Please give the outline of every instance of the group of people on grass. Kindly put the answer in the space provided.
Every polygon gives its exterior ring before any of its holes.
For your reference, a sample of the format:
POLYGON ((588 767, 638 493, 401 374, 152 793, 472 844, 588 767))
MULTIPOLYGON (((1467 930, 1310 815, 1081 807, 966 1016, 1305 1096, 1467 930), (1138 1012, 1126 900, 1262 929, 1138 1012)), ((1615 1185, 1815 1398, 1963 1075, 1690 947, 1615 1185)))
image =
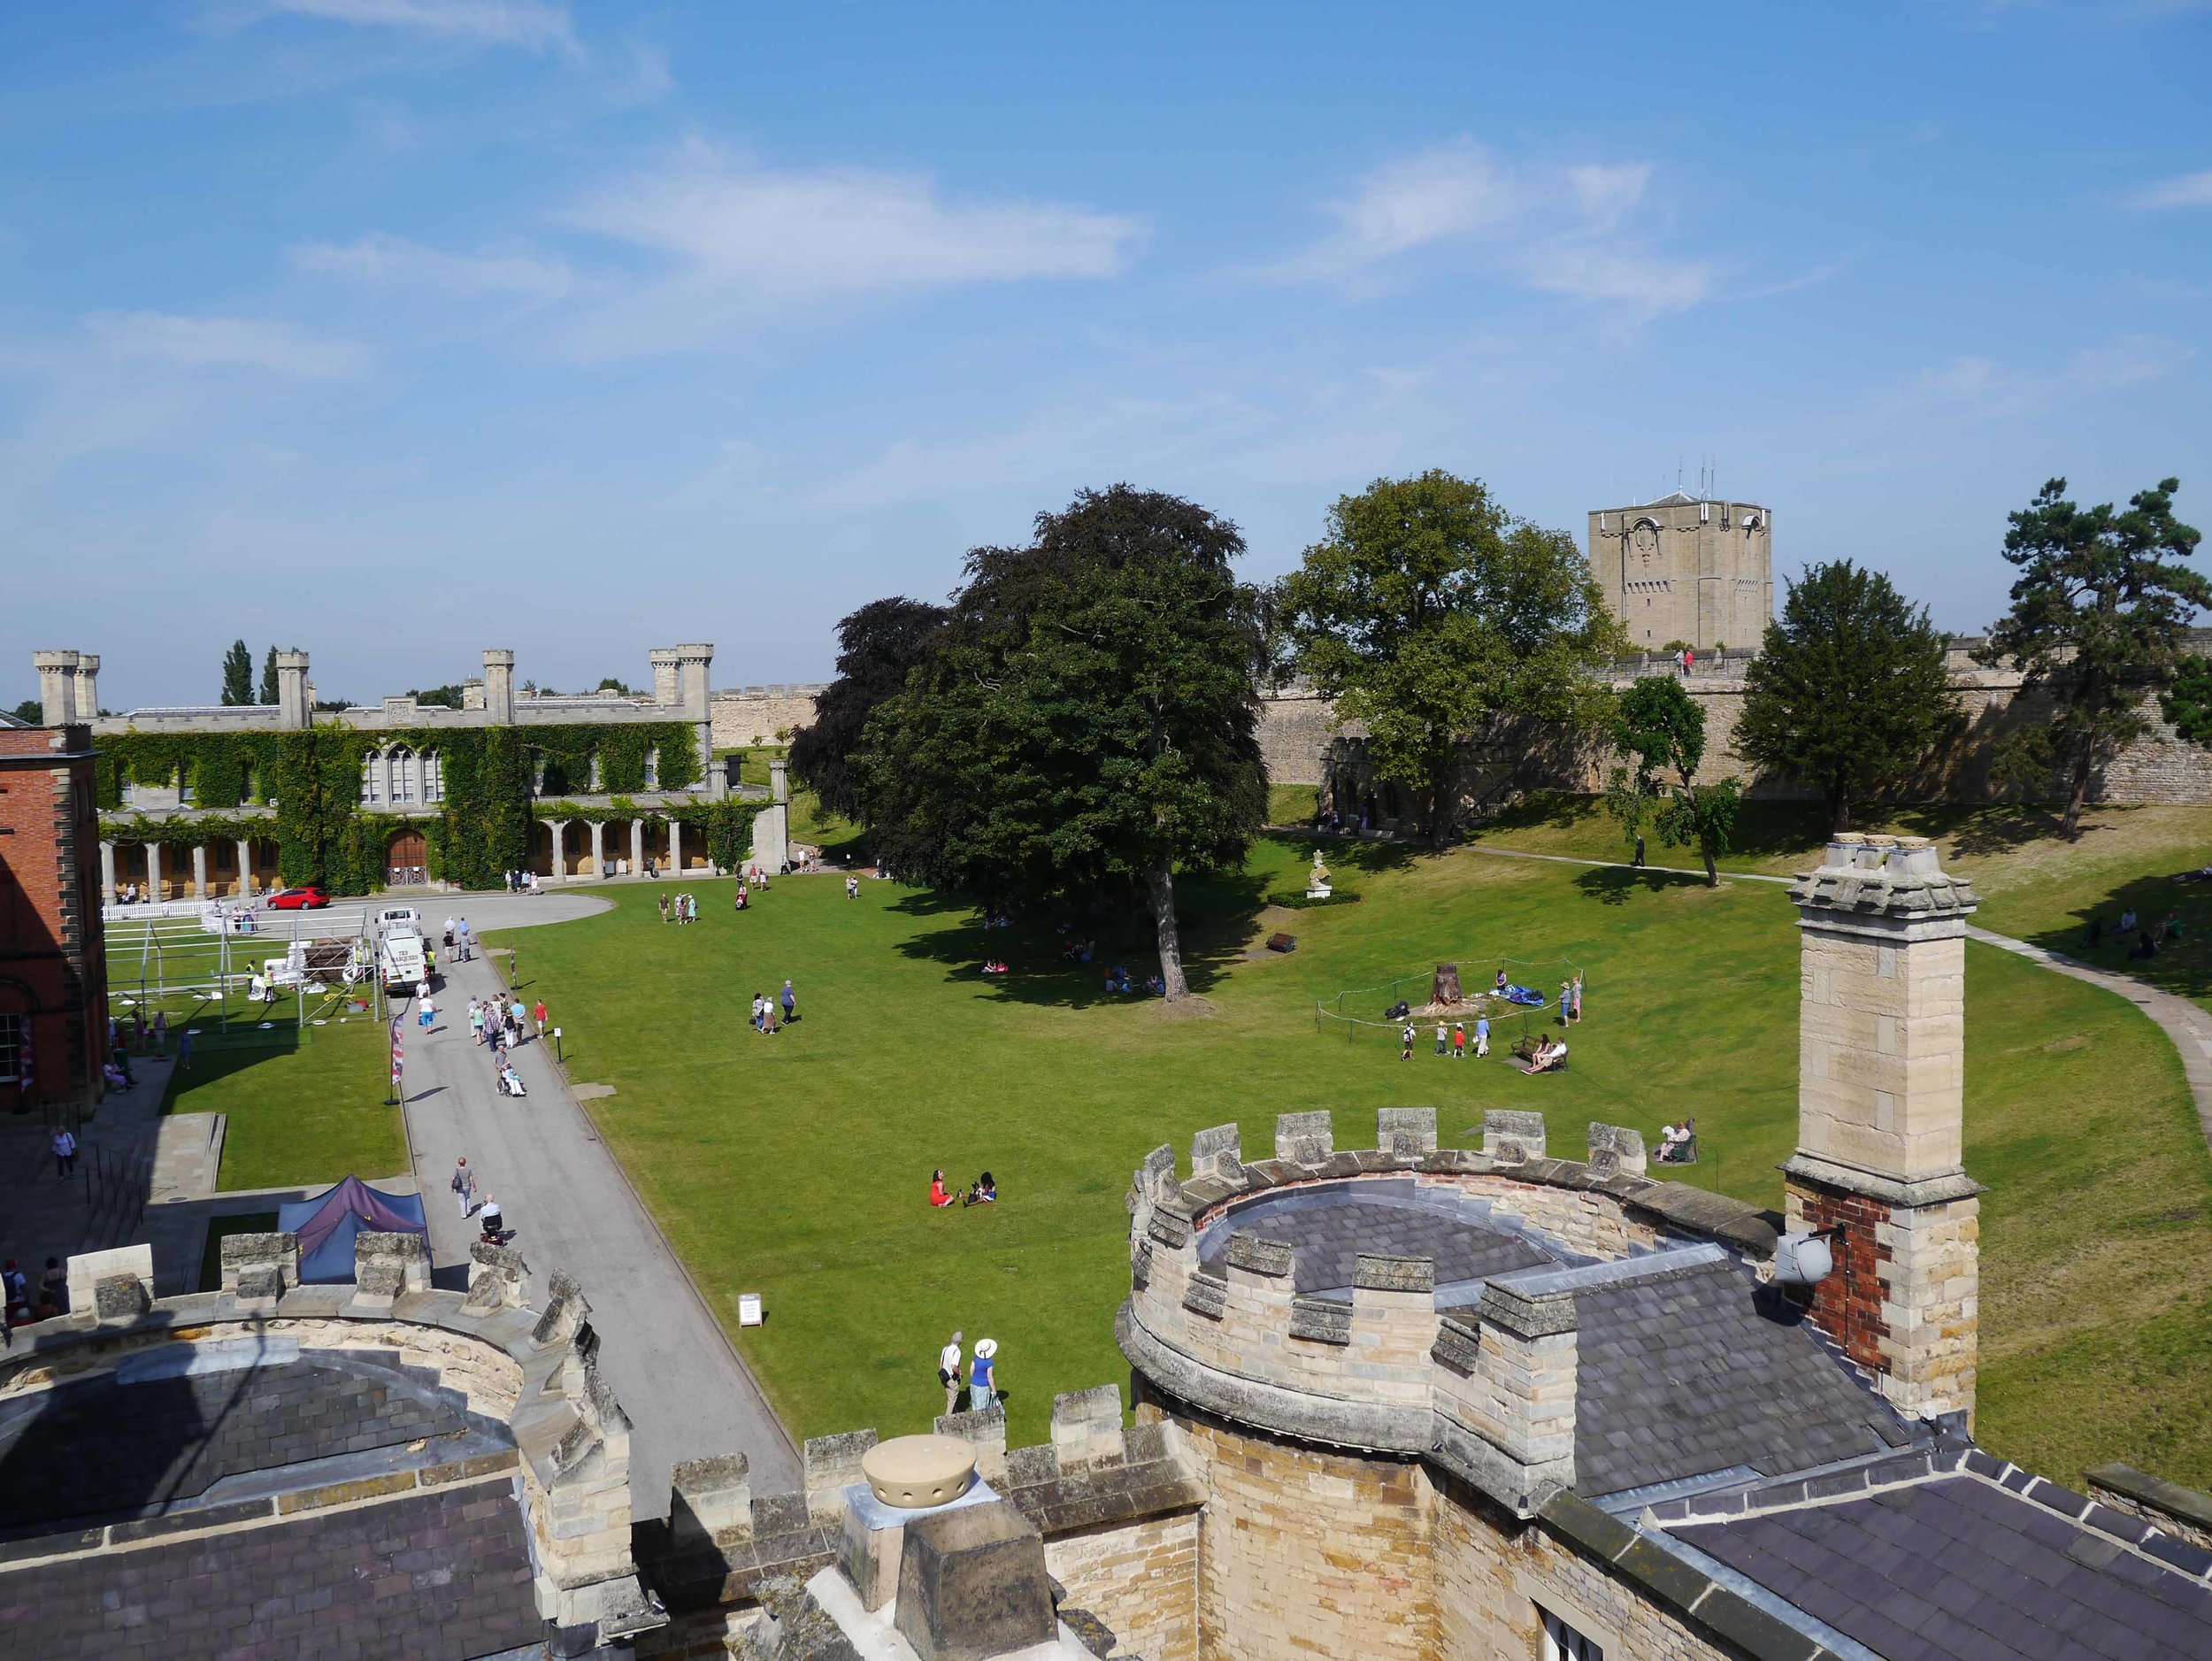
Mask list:
POLYGON ((750 1024, 757 1032, 772 1035, 786 1026, 796 1021, 795 993, 792 980, 787 979, 783 984, 780 997, 757 993, 752 1001, 750 1024))
MULTIPOLYGON (((672 898, 664 890, 658 897, 657 905, 663 923, 689 924, 697 921, 697 908, 695 896, 687 892, 679 893, 672 898)), ((741 900, 738 909, 745 909, 741 900)))
MULTIPOLYGON (((2116 924, 2110 931, 2115 941, 2136 936, 2126 955, 2130 961, 2144 961, 2155 958, 2162 951, 2182 942, 2183 926, 2177 911, 2169 911, 2162 921, 2154 927, 2146 919, 2139 919, 2132 906, 2124 907, 2116 924)), ((2087 946, 2093 950, 2102 945, 2108 930, 2102 916, 2093 916, 2087 926, 2087 946)))
POLYGON ((985 1169, 969 1188, 956 1190, 948 1189, 943 1170, 933 1170, 928 1193, 928 1203, 933 1208, 947 1208, 957 1203, 964 1207, 995 1203, 997 1197, 995 1178, 990 1171, 985 1169))

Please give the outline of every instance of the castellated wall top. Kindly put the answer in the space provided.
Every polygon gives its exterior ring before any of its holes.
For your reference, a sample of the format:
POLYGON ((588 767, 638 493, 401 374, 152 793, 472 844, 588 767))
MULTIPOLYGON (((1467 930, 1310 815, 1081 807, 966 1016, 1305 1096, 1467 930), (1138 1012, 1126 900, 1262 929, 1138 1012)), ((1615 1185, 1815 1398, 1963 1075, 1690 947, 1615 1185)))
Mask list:
POLYGON ((1597 1285, 1767 1258, 1776 1238, 1765 1214, 1737 1201, 1643 1176, 1641 1138, 1619 1127, 1592 1125, 1588 1160, 1548 1157, 1541 1131, 1509 1114, 1485 1129, 1488 1153, 1437 1148, 1434 1109, 1383 1110, 1373 1150, 1335 1150, 1326 1113, 1282 1116, 1272 1157, 1246 1162, 1237 1126, 1202 1131, 1193 1142, 1190 1178, 1179 1181, 1173 1150, 1158 1148, 1138 1172, 1130 1195, 1133 1294, 1117 1319, 1117 1340, 1135 1369, 1162 1393, 1238 1422, 1325 1445, 1430 1457, 1525 1517, 1574 1480, 1574 1294, 1597 1285), (1442 1218, 1435 1256, 1406 1255, 1378 1242, 1334 1239, 1350 1215, 1442 1218))

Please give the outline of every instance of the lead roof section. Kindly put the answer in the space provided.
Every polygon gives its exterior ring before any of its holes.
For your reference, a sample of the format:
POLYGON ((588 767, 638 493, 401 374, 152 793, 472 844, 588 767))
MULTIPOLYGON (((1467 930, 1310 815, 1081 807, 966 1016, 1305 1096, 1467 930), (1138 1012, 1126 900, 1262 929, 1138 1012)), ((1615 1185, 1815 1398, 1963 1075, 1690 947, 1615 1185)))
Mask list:
POLYGON ((1436 1188, 1422 1189, 1411 1180, 1368 1180, 1354 1184, 1335 1184, 1270 1196, 1234 1208, 1204 1229, 1199 1242, 1200 1263, 1210 1269, 1223 1265, 1233 1234, 1248 1233, 1289 1244, 1297 1253, 1294 1290, 1300 1295, 1348 1289, 1354 1283, 1357 1258, 1362 1253, 1432 1258, 1439 1288, 1541 1265, 1580 1261, 1494 1211, 1489 1200, 1436 1188))
POLYGON ((1696 1503, 1662 1509, 1655 1519, 1677 1539, 1889 1661, 2197 1661, 2212 1653, 2212 1557, 2141 1523, 1970 1452, 1957 1471, 1827 1502, 1801 1486, 1796 1502, 1763 1508, 1756 1494, 1725 1502, 1747 1507, 1740 1515, 1699 1519, 1696 1503), (2038 1488, 2038 1498, 2015 1490, 2014 1480, 2038 1488))
POLYGON ((1776 1477, 1901 1446, 1920 1434, 1852 1375, 1789 1303, 1732 1261, 1705 1259, 1671 1272, 1655 1257, 1642 1261, 1649 1275, 1623 1283, 1598 1283, 1574 1294, 1578 1330, 1575 1489, 1588 1498, 1747 1466, 1776 1477))

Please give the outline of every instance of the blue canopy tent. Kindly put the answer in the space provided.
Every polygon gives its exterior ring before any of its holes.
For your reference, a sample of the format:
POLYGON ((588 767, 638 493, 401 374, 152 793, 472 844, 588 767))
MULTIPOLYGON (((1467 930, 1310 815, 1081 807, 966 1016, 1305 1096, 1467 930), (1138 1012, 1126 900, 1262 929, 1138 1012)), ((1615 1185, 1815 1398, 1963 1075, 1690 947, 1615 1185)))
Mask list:
POLYGON ((413 1233, 422 1237, 426 1256, 431 1247, 420 1196, 389 1194, 372 1188, 357 1177, 349 1176, 321 1196, 279 1207, 279 1230, 298 1235, 301 1280, 309 1283, 348 1283, 355 1280, 355 1238, 360 1232, 413 1233))

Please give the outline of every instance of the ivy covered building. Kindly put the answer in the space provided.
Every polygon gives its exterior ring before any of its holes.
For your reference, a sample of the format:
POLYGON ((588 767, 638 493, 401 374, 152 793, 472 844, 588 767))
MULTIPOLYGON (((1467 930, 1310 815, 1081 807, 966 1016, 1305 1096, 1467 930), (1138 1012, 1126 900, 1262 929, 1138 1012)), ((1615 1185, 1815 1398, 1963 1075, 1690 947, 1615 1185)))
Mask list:
POLYGON ((341 894, 423 883, 496 888, 508 870, 529 870, 556 880, 630 871, 730 869, 751 857, 752 820, 760 811, 713 761, 707 643, 651 650, 652 693, 561 696, 517 688, 513 650, 486 650, 481 677, 464 681, 457 709, 390 696, 373 706, 319 709, 305 651, 278 652, 276 704, 166 707, 100 713, 97 655, 68 650, 35 652, 45 727, 86 723, 96 745, 102 888, 111 900, 131 884, 150 898, 249 896, 278 885, 319 882, 341 894))

